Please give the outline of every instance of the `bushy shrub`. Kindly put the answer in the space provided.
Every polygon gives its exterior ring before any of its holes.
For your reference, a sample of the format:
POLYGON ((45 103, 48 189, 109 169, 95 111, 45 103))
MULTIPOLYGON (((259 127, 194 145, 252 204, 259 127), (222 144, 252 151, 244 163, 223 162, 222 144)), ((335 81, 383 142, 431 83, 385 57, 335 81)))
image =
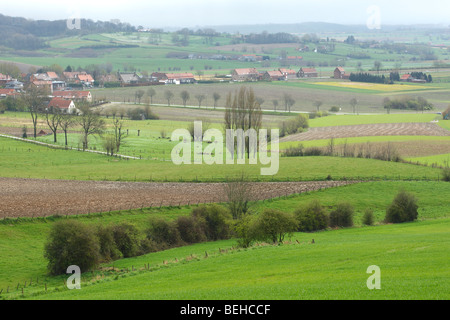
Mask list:
POLYGON ((51 230, 46 244, 44 250, 44 256, 48 261, 48 270, 52 275, 65 274, 69 266, 74 265, 80 267, 81 271, 85 272, 98 266, 100 259, 99 248, 100 250, 99 240, 93 228, 77 221, 71 220, 63 220, 55 223, 51 230))
POLYGON ((373 210, 367 207, 362 218, 362 222, 365 226, 366 225, 370 226, 374 224, 375 219, 373 210))
POLYGON ((349 227, 353 226, 353 221, 354 209, 352 205, 347 202, 343 202, 338 204, 336 209, 330 213, 329 218, 329 223, 330 227, 349 227))
POLYGON ((115 260, 121 258, 122 254, 119 249, 118 249, 114 239, 114 231, 112 226, 103 226, 99 225, 97 229, 97 235, 99 239, 100 249, 100 253, 102 260, 106 261, 115 260))
POLYGON ((252 243, 256 240, 257 236, 255 225, 255 221, 254 216, 250 215, 246 215, 240 219, 235 221, 233 227, 234 233, 238 239, 237 244, 240 247, 247 248, 252 245, 252 243))
POLYGON ((445 167, 442 171, 442 180, 445 181, 450 182, 450 167, 445 167))
POLYGON ((205 233, 200 224, 198 220, 192 216, 180 216, 176 221, 176 225, 180 235, 182 241, 189 243, 197 243, 207 241, 205 233))
POLYGON ((113 230, 114 240, 118 249, 122 254, 124 258, 131 257, 138 255, 139 251, 140 235, 138 229, 134 225, 124 222, 123 223, 116 225, 112 227, 113 230))
POLYGON ((302 208, 297 209, 294 213, 295 217, 298 222, 298 231, 305 232, 309 232, 321 230, 326 229, 328 225, 328 217, 325 210, 320 204, 319 200, 313 200, 302 208))
POLYGON ((303 156, 322 156, 324 153, 323 149, 322 149, 318 147, 308 147, 310 148, 305 148, 303 151, 303 156))
POLYGON ((302 114, 298 114, 295 118, 285 121, 282 122, 280 126, 280 136, 283 137, 283 136, 302 132, 309 128, 308 118, 304 115, 302 114))
POLYGON ((417 201, 416 197, 412 194, 405 191, 406 190, 400 190, 386 211, 385 221, 389 223, 400 223, 404 222, 413 221, 417 219, 418 215, 418 208, 417 201))
POLYGON ((152 240, 159 245, 163 249, 173 247, 181 244, 181 240, 180 233, 176 227, 174 222, 169 222, 164 219, 160 218, 154 218, 152 217, 149 221, 148 227, 146 230, 146 234, 147 238, 152 240))
POLYGON ((254 223, 255 233, 255 239, 263 241, 270 241, 274 243, 283 241, 286 235, 292 233, 296 231, 298 227, 298 223, 293 214, 288 213, 273 209, 266 209, 258 215, 254 223))
POLYGON ((298 157, 303 156, 304 147, 303 144, 301 144, 295 147, 291 146, 283 152, 283 156, 290 157, 298 157))
POLYGON ((231 231, 230 222, 232 218, 231 214, 227 210, 221 206, 215 204, 211 205, 206 205, 193 209, 192 216, 200 223, 201 227, 205 232, 206 238, 213 241, 223 239, 228 239, 231 235, 231 231))

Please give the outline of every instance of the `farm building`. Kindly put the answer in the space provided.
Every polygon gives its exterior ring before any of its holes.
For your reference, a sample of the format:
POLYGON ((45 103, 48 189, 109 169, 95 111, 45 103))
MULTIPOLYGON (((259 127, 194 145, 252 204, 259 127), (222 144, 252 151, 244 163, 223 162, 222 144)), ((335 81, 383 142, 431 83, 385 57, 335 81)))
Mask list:
POLYGON ((83 100, 88 102, 92 102, 92 96, 90 91, 54 91, 53 93, 53 97, 65 99, 76 100, 83 100))
POLYGON ((56 108, 60 109, 63 113, 70 114, 74 114, 72 113, 77 112, 77 110, 73 101, 74 100, 69 100, 56 97, 54 97, 49 103, 47 106, 48 109, 52 108, 56 108))
POLYGON ((400 77, 400 81, 407 82, 411 82, 413 79, 412 75, 408 74, 405 74, 400 77))
POLYGON ((348 75, 343 67, 337 67, 334 71, 334 78, 337 79, 349 79, 350 75, 349 73, 348 75))
POLYGON ((264 72, 263 76, 263 80, 270 81, 277 81, 284 80, 284 77, 282 73, 278 70, 273 70, 275 71, 268 71, 264 72))
POLYGON ((240 69, 234 69, 232 73, 232 80, 235 81, 256 81, 259 79, 260 75, 258 71, 254 68, 244 68, 240 69))
POLYGON ((313 78, 318 77, 318 73, 316 69, 314 68, 301 68, 298 73, 298 77, 301 78, 313 78))
POLYGON ((32 81, 31 84, 32 85, 37 88, 43 89, 49 92, 52 92, 53 90, 52 81, 40 80, 34 80, 36 81, 32 81))
POLYGON ((151 79, 156 82, 160 82, 166 84, 186 84, 195 83, 195 78, 193 74, 191 73, 154 73, 151 75, 151 79))
POLYGON ((120 82, 124 84, 136 84, 140 82, 141 78, 135 73, 118 73, 118 77, 120 82))
POLYGON ((279 70, 282 74, 284 78, 284 80, 295 79, 297 78, 297 72, 294 70, 290 69, 280 68, 279 70))

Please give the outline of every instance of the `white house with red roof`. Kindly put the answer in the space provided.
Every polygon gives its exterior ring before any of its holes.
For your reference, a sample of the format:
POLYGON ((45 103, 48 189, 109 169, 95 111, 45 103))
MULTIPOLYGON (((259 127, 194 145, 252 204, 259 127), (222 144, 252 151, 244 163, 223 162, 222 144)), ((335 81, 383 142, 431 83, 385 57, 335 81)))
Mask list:
POLYGON ((48 109, 52 108, 56 108, 60 109, 63 113, 70 114, 76 113, 78 111, 73 101, 74 100, 69 100, 57 97, 54 97, 49 103, 47 106, 48 109))

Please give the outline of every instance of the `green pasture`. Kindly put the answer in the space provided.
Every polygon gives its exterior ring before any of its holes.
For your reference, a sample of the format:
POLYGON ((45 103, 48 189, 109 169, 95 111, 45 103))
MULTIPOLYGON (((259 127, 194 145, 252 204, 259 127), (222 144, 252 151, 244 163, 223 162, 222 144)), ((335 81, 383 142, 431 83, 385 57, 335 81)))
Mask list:
POLYGON ((444 300, 449 298, 447 253, 450 248, 447 240, 450 222, 449 218, 417 223, 337 230, 310 234, 294 234, 290 243, 277 246, 258 246, 243 250, 231 250, 227 253, 218 254, 218 246, 227 248, 234 244, 228 241, 177 249, 145 256, 118 264, 122 268, 136 268, 147 263, 151 265, 151 271, 119 272, 115 275, 94 278, 79 290, 69 291, 60 286, 43 295, 42 287, 24 298, 39 299, 81 299, 96 300, 113 299, 134 300, 149 299, 153 300, 268 299, 303 300, 315 299, 392 300, 444 300), (368 290, 366 283, 370 275, 366 271, 370 265, 377 265, 381 271, 381 290, 368 290), (162 265, 164 260, 169 261, 167 265, 162 265), (210 252, 206 259, 204 251, 210 252), (316 244, 310 244, 313 237, 316 244))
MULTIPOLYGON (((296 233, 290 243, 278 247, 266 246, 262 255, 277 255, 289 270, 295 262, 300 263, 299 268, 305 268, 306 273, 292 275, 294 283, 300 282, 306 285, 302 296, 295 295, 291 289, 285 288, 284 277, 286 270, 269 263, 268 272, 281 281, 275 286, 277 292, 287 290, 283 295, 283 299, 313 299, 364 298, 358 290, 342 295, 335 292, 327 297, 316 291, 312 282, 325 287, 325 273, 349 272, 346 279, 358 268, 361 258, 364 262, 372 259, 373 263, 380 266, 383 274, 383 265, 397 271, 401 262, 406 271, 411 272, 410 268, 417 267, 426 251, 426 266, 431 268, 427 274, 438 276, 447 269, 442 264, 448 245, 444 245, 449 229, 450 201, 446 195, 450 190, 450 184, 443 182, 403 182, 385 181, 358 184, 295 195, 254 203, 251 207, 252 212, 259 212, 264 208, 273 208, 291 212, 317 198, 329 213, 341 201, 349 201, 355 208, 355 228, 314 233, 296 233), (418 198, 419 212, 419 222, 393 226, 382 224, 386 208, 392 200, 396 191, 401 189, 411 192, 418 198), (362 227, 361 216, 366 208, 374 209, 376 227, 362 227), (311 251, 310 242, 313 237, 317 248, 311 251), (310 269, 314 260, 319 274, 310 269), (399 264, 396 269, 390 264, 394 260, 399 264), (295 239, 303 244, 297 246, 295 239)), ((153 253, 138 257, 119 260, 103 266, 129 270, 143 268, 144 264, 150 264, 154 272, 132 271, 112 275, 106 272, 87 273, 83 275, 83 289, 80 295, 67 292, 62 287, 63 276, 53 277, 47 275, 43 250, 47 235, 54 222, 66 217, 7 219, 0 221, 0 251, 5 258, 0 261, 0 290, 9 288, 10 295, 4 295, 5 298, 21 298, 21 289, 26 281, 25 298, 33 298, 33 294, 40 294, 35 298, 48 299, 71 298, 78 299, 98 299, 96 288, 102 287, 111 298, 128 299, 142 298, 159 299, 203 299, 202 295, 222 281, 227 290, 214 293, 213 298, 226 298, 234 290, 242 291, 236 298, 259 299, 254 280, 265 281, 263 264, 252 262, 262 258, 253 249, 234 251, 227 254, 218 254, 219 248, 228 249, 236 245, 236 239, 205 243, 153 253), (227 270, 235 254, 244 262, 241 266, 251 267, 255 273, 249 282, 245 281, 233 290, 231 285, 244 279, 229 282, 219 275, 227 270), (188 282, 172 287, 171 277, 163 281, 173 267, 172 272, 190 274, 201 295, 192 292, 183 298, 183 288, 188 282), (210 258, 216 267, 216 274, 205 271, 189 272, 191 263, 199 267, 210 258), (146 283, 155 281, 162 286, 173 288, 163 292, 138 285, 139 277, 144 277, 146 283), (109 288, 110 281, 128 289, 128 294, 109 288), (212 287, 199 279, 207 274, 214 279, 212 287), (45 282, 50 290, 43 296, 45 282), (185 259, 192 255, 196 258, 189 262, 185 259), (204 259, 205 252, 208 252, 208 259, 204 259), (169 265, 163 265, 162 261, 168 261, 169 265)), ((157 216, 170 220, 189 213, 192 207, 148 209, 74 216, 67 217, 89 224, 113 224, 125 221, 135 224, 139 229, 143 229, 149 216, 157 216)), ((445 293, 436 289, 429 292, 422 292, 423 288, 401 297, 402 290, 391 292, 392 288, 377 297, 390 298, 421 297, 425 298, 438 297, 445 293)), ((423 287, 423 273, 414 280, 423 287)), ((395 271, 395 283, 403 283, 395 271)), ((277 299, 269 293, 265 291, 267 298, 277 299)), ((337 286, 345 286, 342 281, 338 281, 337 286)))
POLYGON ((260 181, 281 181, 322 180, 330 176, 334 179, 362 179, 366 180, 381 179, 394 179, 403 180, 420 179, 439 179, 441 173, 439 169, 408 164, 368 159, 332 157, 321 157, 279 158, 279 173, 269 176, 261 176, 261 168, 277 167, 275 161, 268 165, 256 164, 225 164, 221 165, 195 164, 183 164, 178 166, 172 163, 169 156, 165 159, 155 160, 123 160, 113 157, 81 151, 52 149, 30 143, 15 141, 5 138, 0 138, 0 176, 9 177, 85 180, 146 181, 223 181, 230 177, 241 175, 243 171, 251 180, 260 181))

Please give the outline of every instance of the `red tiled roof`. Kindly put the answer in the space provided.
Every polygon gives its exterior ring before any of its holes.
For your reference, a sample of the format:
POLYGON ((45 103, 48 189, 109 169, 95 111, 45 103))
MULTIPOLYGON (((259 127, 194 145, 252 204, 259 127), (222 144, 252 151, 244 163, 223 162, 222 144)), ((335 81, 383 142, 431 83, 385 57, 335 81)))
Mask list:
POLYGON ((317 72, 315 68, 302 68, 302 71, 305 73, 315 73, 317 72))
POLYGON ((95 81, 94 80, 91 75, 87 74, 78 74, 78 76, 77 76, 80 81, 91 82, 95 81))
POLYGON ((187 79, 194 78, 194 75, 191 73, 178 73, 176 74, 166 74, 167 79, 187 79))
POLYGON ((49 102, 48 107, 54 107, 62 109, 68 109, 70 106, 72 102, 72 100, 68 100, 56 97, 49 102))
POLYGON ((338 67, 335 69, 338 69, 341 73, 345 73, 345 69, 342 67, 338 67))
POLYGON ((0 95, 13 95, 15 94, 15 90, 13 89, 0 89, 0 95))
POLYGON ((47 72, 48 77, 52 78, 53 79, 57 79, 59 78, 57 74, 54 72, 47 72))
POLYGON ((404 74, 406 75, 402 75, 400 79, 404 79, 404 80, 412 78, 411 77, 411 75, 409 74, 404 74))
POLYGON ((258 71, 254 68, 243 68, 239 69, 235 69, 235 72, 239 75, 257 74, 259 74, 258 71))

